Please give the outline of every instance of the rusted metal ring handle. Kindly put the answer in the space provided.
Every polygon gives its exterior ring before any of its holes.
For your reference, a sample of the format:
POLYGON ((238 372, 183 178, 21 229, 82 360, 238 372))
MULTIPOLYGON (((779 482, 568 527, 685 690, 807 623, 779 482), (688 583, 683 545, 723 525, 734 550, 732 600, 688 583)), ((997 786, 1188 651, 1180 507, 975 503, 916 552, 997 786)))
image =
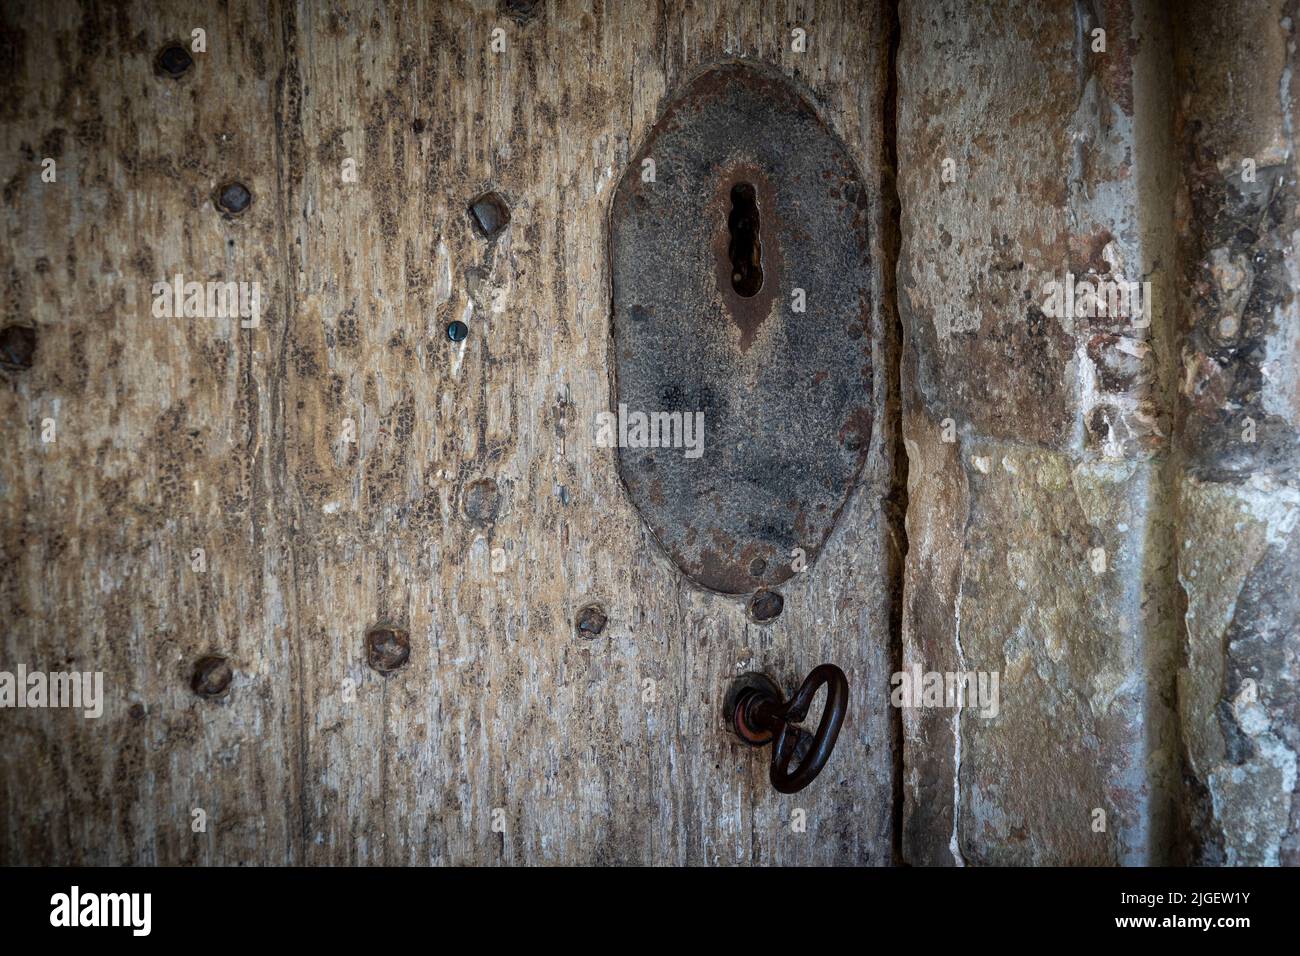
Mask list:
POLYGON ((846 714, 848 699, 848 683, 843 671, 834 664, 822 664, 812 671, 792 698, 782 706, 772 711, 770 716, 782 722, 773 745, 770 778, 773 787, 783 793, 793 793, 803 789, 821 772, 830 757, 846 714), (798 768, 791 774, 787 768, 799 749, 801 732, 793 725, 804 720, 815 695, 822 685, 827 685, 827 696, 819 724, 806 754, 801 757, 798 768))
POLYGON ((761 686, 749 686, 739 690, 735 699, 733 718, 737 731, 748 744, 761 746, 771 740, 773 748, 769 777, 774 788, 781 793, 794 793, 808 786, 824 768, 834 747, 847 711, 848 683, 843 671, 833 664, 822 664, 813 670, 790 700, 783 703, 778 695, 761 686), (816 733, 810 735, 796 725, 804 719, 816 693, 823 685, 827 685, 827 697, 816 733), (789 769, 791 762, 797 758, 800 764, 792 774, 789 769))

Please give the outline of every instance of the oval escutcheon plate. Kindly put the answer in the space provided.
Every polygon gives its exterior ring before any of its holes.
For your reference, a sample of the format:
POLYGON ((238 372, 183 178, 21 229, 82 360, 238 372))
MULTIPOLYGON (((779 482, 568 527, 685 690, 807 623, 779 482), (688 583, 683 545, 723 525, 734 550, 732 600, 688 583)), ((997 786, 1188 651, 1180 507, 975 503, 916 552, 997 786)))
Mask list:
POLYGON ((597 443, 617 446, 620 473, 631 498, 666 551, 685 574, 708 589, 737 594, 779 584, 817 557, 869 453, 872 424, 872 265, 868 230, 869 198, 849 151, 789 82, 766 69, 731 62, 701 73, 666 109, 619 182, 610 214, 613 337, 615 352, 614 410, 597 420, 597 443))

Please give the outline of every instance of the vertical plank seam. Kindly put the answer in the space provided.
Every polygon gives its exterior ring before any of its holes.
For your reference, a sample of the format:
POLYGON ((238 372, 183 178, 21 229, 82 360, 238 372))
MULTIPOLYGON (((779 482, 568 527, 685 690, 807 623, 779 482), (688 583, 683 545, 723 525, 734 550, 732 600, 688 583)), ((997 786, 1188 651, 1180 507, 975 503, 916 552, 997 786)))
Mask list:
MULTIPOLYGON (((882 308, 891 326, 887 358, 886 428, 891 430, 892 444, 889 507, 885 511, 896 546, 889 551, 889 659, 894 673, 902 671, 906 559, 908 551, 907 526, 909 461, 903 433, 902 412, 902 355, 905 341, 901 317, 897 302, 897 273, 901 243, 901 203, 897 187, 898 73, 898 56, 901 39, 900 1, 890 0, 885 5, 888 36, 885 53, 881 135, 884 224, 881 238, 883 261, 882 308)), ((891 848, 894 864, 903 864, 904 751, 902 710, 890 707, 892 766, 891 848)))

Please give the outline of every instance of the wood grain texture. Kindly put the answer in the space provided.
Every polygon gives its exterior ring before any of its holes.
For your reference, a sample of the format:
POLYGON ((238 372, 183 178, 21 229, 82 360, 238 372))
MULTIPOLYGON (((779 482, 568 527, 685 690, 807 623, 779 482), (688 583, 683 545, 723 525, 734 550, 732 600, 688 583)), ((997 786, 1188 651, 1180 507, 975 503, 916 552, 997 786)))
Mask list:
POLYGON ((867 468, 816 566, 784 587, 785 613, 769 627, 749 624, 742 601, 693 588, 659 551, 620 486, 612 450, 594 446, 592 421, 610 402, 607 214, 613 185, 670 93, 704 65, 739 56, 771 63, 805 87, 879 193, 873 207, 878 289, 886 282, 882 123, 888 26, 876 3, 550 2, 521 24, 489 3, 270 5, 232 0, 228 5, 79 7, 66 1, 4 12, 5 53, 17 82, 0 111, 0 181, 4 182, 3 319, 39 328, 38 358, 30 370, 1 372, 7 454, 1 467, 6 625, 0 667, 104 670, 107 705, 98 721, 57 710, 0 711, 0 862, 408 864, 573 863, 890 863, 893 850, 895 732, 887 695, 898 554, 891 521, 896 419, 894 318, 876 300, 876 429, 867 468), (784 798, 768 786, 764 758, 737 745, 721 726, 721 700, 734 674, 764 669, 790 688, 820 661, 839 663, 852 683, 851 713, 829 767, 807 792, 784 798), (150 313, 150 286, 180 271, 188 278, 261 282, 264 314, 256 330, 225 319, 156 319, 150 313), (379 620, 410 630, 411 661, 387 678, 368 668, 362 635, 379 620), (205 652, 229 655, 237 674, 226 699, 203 701, 189 691, 188 668, 205 652), (508 198, 513 222, 493 244, 474 234, 465 210, 471 198, 490 187, 508 198), (180 82, 154 75, 157 49, 204 27, 209 48, 180 82), (224 220, 209 197, 229 177, 247 182, 256 198, 244 215, 224 220), (594 641, 574 633, 575 612, 594 601, 610 618, 594 641), (42 184, 40 159, 56 156, 59 181, 42 184), (459 346, 443 334, 453 318, 471 328, 459 346), (808 30, 807 52, 790 52, 792 27, 808 30), (58 420, 57 442, 41 443, 42 418, 58 420), (206 549, 208 571, 190 571, 191 548, 206 549), (190 831, 194 807, 208 812, 207 833, 190 831), (791 829, 794 808, 807 811, 807 832, 791 829), (504 29, 505 52, 490 50, 493 29, 504 29), (356 160, 357 183, 342 181, 347 158, 356 160))

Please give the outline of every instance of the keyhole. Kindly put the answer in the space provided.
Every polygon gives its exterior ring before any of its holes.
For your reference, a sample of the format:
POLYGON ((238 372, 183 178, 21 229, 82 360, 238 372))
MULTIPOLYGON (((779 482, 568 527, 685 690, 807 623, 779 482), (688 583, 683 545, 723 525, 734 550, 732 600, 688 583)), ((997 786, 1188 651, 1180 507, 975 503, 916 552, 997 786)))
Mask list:
POLYGON ((737 294, 743 297, 752 297, 758 293, 763 283, 761 260, 760 224, 754 185, 747 183, 738 183, 731 191, 732 206, 728 219, 730 238, 728 253, 732 266, 732 285, 737 294))

